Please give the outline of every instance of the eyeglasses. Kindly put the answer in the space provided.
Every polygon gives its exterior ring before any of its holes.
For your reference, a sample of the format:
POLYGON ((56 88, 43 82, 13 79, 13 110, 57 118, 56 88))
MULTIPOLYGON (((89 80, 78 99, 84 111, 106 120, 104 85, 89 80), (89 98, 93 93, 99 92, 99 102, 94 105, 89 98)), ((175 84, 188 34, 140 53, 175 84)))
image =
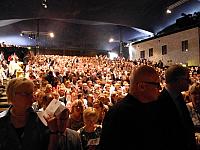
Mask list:
POLYGON ((191 78, 190 80, 189 76, 180 76, 175 79, 180 80, 181 80, 181 79, 186 81, 190 83, 191 83, 191 78))
POLYGON ((57 120, 61 121, 65 121, 69 119, 67 118, 58 118, 57 120))
POLYGON ((187 78, 179 78, 182 79, 188 82, 189 83, 191 83, 191 79, 187 78))
POLYGON ((15 93, 22 96, 33 96, 33 92, 30 93, 20 92, 15 93))
POLYGON ((79 109, 83 109, 83 106, 73 106, 74 108, 79 109))
POLYGON ((196 95, 194 96, 199 95, 200 95, 200 92, 192 92, 191 95, 196 95))
POLYGON ((156 88, 160 89, 161 88, 160 83, 156 82, 149 82, 145 81, 144 83, 150 84, 155 86, 156 88))

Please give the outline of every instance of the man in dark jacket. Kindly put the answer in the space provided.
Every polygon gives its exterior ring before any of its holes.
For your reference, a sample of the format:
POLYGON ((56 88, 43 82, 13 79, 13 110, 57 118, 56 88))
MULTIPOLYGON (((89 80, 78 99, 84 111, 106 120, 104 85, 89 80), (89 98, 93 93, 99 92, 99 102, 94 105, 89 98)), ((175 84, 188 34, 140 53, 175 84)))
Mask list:
POLYGON ((161 103, 161 109, 160 116, 163 129, 163 141, 165 141, 165 147, 168 149, 194 150, 196 149, 195 137, 194 130, 194 126, 189 114, 189 113, 182 95, 181 92, 183 91, 187 91, 190 83, 189 74, 189 73, 188 69, 180 65, 173 65, 168 68, 165 73, 166 85, 166 86, 161 93, 159 99, 161 103))
POLYGON ((112 150, 110 149, 117 150, 145 150, 149 149, 156 150, 162 150, 166 149, 162 147, 162 136, 158 118, 159 106, 158 108, 157 97, 158 99, 160 85, 159 76, 154 68, 145 65, 140 67, 133 71, 130 80, 130 87, 129 94, 121 101, 115 104, 109 111, 106 115, 103 122, 102 133, 100 139, 100 146, 102 150, 112 150))

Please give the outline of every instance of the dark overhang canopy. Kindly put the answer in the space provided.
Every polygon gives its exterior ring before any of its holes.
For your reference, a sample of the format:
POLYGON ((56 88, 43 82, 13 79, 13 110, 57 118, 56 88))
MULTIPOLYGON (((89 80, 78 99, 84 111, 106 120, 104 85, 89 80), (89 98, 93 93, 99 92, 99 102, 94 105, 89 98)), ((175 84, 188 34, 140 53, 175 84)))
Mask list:
POLYGON ((37 20, 40 19, 40 31, 46 31, 55 30, 59 36, 59 42, 61 39, 73 39, 75 41, 79 41, 85 38, 85 42, 91 41, 91 43, 102 41, 104 45, 108 40, 109 37, 113 36, 119 39, 119 29, 123 36, 123 40, 132 39, 151 35, 156 33, 171 24, 175 23, 176 19, 180 17, 182 13, 188 14, 200 11, 200 0, 170 0, 166 1, 160 0, 17 0, 1 0, 0 5, 1 5, 0 24, 0 36, 7 34, 8 35, 12 33, 19 34, 20 31, 25 30, 37 30, 37 20), (167 14, 166 12, 167 8, 171 8, 172 14, 167 14), (68 34, 68 36, 61 37, 62 33, 68 34), (75 28, 71 26, 75 24, 75 28), (79 38, 75 37, 77 34, 79 38), (43 7, 47 5, 47 8, 43 7), (70 35, 73 35, 73 38, 70 35))

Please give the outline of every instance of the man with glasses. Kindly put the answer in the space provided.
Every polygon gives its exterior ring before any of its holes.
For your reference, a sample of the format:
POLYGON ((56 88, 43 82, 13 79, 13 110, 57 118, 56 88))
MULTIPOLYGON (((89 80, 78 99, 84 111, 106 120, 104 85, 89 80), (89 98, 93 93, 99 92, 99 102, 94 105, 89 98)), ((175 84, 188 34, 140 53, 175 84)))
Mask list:
POLYGON ((140 150, 145 150, 150 149, 157 150, 162 149, 161 140, 162 140, 161 135, 158 115, 159 109, 157 99, 159 95, 160 83, 159 76, 155 69, 149 66, 143 65, 134 70, 131 75, 130 80, 130 87, 129 92, 124 99, 117 103, 109 110, 104 119, 103 124, 102 132, 100 140, 100 146, 102 150, 116 149, 125 150, 135 149, 140 150))
POLYGON ((165 73, 166 86, 165 87, 161 93, 160 98, 159 96, 159 101, 161 105, 161 109, 160 116, 163 129, 163 133, 162 131, 163 136, 162 138, 166 149, 175 149, 188 150, 192 150, 196 149, 194 130, 194 126, 185 103, 183 96, 180 92, 187 91, 190 83, 191 82, 189 76, 189 71, 187 68, 180 65, 173 65, 168 68, 165 73))

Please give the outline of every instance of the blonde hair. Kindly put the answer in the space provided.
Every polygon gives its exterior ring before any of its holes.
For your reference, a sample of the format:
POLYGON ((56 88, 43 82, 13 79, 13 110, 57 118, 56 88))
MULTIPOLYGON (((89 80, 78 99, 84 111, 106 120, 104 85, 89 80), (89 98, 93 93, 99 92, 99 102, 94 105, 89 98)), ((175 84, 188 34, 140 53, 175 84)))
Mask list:
POLYGON ((15 96, 16 91, 21 91, 19 90, 23 91, 24 90, 25 92, 26 88, 25 88, 26 86, 31 87, 31 86, 34 87, 34 83, 30 80, 25 78, 14 78, 10 80, 7 87, 6 91, 7 97, 8 102, 11 103, 12 103, 13 100, 15 96))
POLYGON ((95 118, 95 122, 97 122, 99 117, 99 115, 96 109, 92 107, 90 107, 86 108, 83 112, 83 118, 84 122, 89 119, 94 118, 95 118))

